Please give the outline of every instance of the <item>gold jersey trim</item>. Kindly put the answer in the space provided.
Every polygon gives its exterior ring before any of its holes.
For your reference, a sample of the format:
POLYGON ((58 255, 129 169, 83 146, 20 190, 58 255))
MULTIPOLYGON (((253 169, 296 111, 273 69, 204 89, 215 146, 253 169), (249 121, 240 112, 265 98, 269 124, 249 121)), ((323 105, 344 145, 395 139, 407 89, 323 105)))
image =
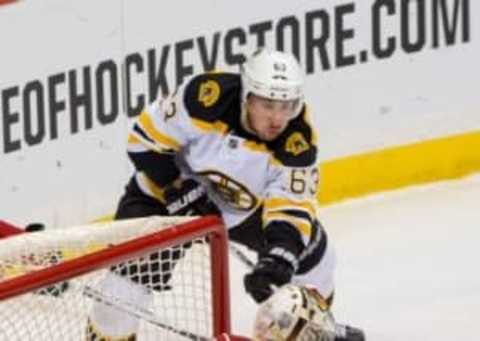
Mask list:
POLYGON ((140 128, 144 130, 146 134, 152 138, 156 142, 162 145, 166 146, 175 150, 180 150, 180 143, 173 138, 161 132, 157 129, 148 112, 144 111, 139 117, 138 121, 140 128))
POLYGON ((139 138, 135 135, 131 133, 128 136, 128 143, 131 144, 141 144, 141 142, 139 138))
POLYGON ((295 201, 290 199, 282 198, 269 198, 264 201, 264 206, 265 212, 272 211, 276 211, 289 209, 306 211, 311 217, 316 217, 316 204, 312 201, 295 201))
POLYGON ((164 193, 163 189, 156 184, 145 174, 141 172, 137 173, 137 178, 148 190, 154 197, 163 203, 165 203, 164 193))
POLYGON ((213 132, 219 133, 224 136, 227 132, 229 128, 227 124, 218 120, 213 122, 207 122, 199 119, 193 118, 192 117, 192 122, 194 126, 203 131, 208 133, 213 132))
POLYGON ((264 216, 264 226, 266 226, 272 221, 278 220, 285 221, 291 224, 297 228, 303 235, 307 237, 311 237, 312 231, 312 227, 310 222, 298 217, 296 217, 280 212, 267 212, 264 216))

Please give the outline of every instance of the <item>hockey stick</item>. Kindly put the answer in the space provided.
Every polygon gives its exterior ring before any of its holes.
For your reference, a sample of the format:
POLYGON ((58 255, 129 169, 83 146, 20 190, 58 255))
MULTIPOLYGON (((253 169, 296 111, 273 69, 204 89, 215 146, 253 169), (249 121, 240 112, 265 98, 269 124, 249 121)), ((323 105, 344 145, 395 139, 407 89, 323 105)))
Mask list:
POLYGON ((238 247, 234 242, 230 241, 229 242, 229 248, 232 253, 245 265, 250 269, 253 269, 256 263, 252 260, 240 249, 238 247))
POLYGON ((137 307, 133 307, 128 304, 107 296, 95 289, 89 286, 86 286, 83 291, 84 295, 99 302, 130 315, 136 318, 141 319, 153 325, 173 333, 187 338, 191 340, 202 341, 211 341, 212 339, 202 336, 196 334, 185 330, 179 329, 161 322, 157 319, 151 311, 137 307))

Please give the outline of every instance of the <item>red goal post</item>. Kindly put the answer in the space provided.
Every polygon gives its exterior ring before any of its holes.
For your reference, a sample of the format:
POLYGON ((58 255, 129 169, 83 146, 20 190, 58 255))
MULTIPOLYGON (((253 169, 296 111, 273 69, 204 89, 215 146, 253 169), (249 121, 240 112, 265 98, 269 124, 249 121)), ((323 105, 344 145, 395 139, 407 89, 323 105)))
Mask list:
MULTIPOLYGON (((216 217, 211 216, 202 218, 173 220, 166 223, 167 227, 142 235, 136 235, 136 230, 147 222, 151 225, 156 225, 154 220, 166 222, 169 218, 156 217, 135 219, 130 222, 111 222, 114 226, 104 235, 120 233, 120 224, 135 237, 119 242, 115 241, 103 242, 104 248, 95 247, 92 252, 60 260, 50 261, 51 252, 46 257, 44 248, 35 255, 35 246, 50 238, 49 235, 63 234, 57 230, 19 234, 15 227, 0 221, 0 236, 13 236, 0 241, 0 273, 0 310, 6 311, 11 310, 11 314, 15 314, 15 301, 20 297, 27 295, 34 295, 36 299, 43 299, 45 292, 38 294, 41 290, 85 276, 89 277, 80 286, 88 287, 91 274, 99 273, 119 264, 131 264, 133 258, 145 260, 146 256, 156 252, 194 241, 187 251, 193 253, 193 248, 200 248, 200 255, 208 254, 208 265, 201 264, 201 268, 208 268, 210 282, 197 288, 189 285, 197 285, 195 277, 197 273, 194 265, 178 265, 171 275, 174 279, 177 271, 193 271, 191 284, 187 284, 187 289, 181 292, 185 295, 192 295, 201 289, 208 287, 209 293, 199 295, 209 295, 211 308, 206 308, 212 315, 210 319, 212 335, 198 335, 196 331, 191 332, 183 326, 175 326, 173 322, 168 321, 168 328, 172 328, 174 335, 181 335, 185 332, 190 335, 187 339, 197 339, 201 340, 216 338, 226 340, 247 340, 243 338, 231 336, 230 305, 227 236, 226 230, 221 220, 216 217), (32 268, 28 270, 28 260, 35 258, 47 258, 52 264, 40 265, 38 259, 34 259, 32 268), (9 243, 14 245, 17 240, 21 243, 20 238, 24 239, 27 247, 17 252, 9 243), (21 275, 4 275, 13 269, 21 275), (9 258, 9 248, 18 253, 9 258)), ((56 245, 52 250, 55 254, 59 252, 64 256, 73 247, 66 241, 60 250, 56 245)), ((70 233, 72 240, 77 238, 74 229, 65 229, 63 233, 68 241, 70 233)), ((29 321, 19 322, 19 327, 30 328, 29 321)), ((84 296, 71 294, 74 300, 85 300, 84 296)), ((97 230, 89 226, 87 235, 95 234, 97 230)), ((192 262, 200 257, 194 254, 192 262)), ((169 307, 159 307, 161 311, 169 307)), ((82 303, 82 308, 89 305, 82 303)), ((190 313, 195 314, 195 307, 190 313)), ((80 241, 75 240, 72 245, 80 241)), ((78 227, 79 232, 83 227, 78 227)), ((2 329, 8 328, 2 325, 2 329)))

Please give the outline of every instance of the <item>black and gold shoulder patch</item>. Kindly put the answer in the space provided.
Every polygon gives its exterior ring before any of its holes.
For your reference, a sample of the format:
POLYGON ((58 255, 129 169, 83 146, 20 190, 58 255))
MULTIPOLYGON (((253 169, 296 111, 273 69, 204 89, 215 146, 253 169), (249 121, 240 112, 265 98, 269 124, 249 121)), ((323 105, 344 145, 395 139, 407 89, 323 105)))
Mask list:
POLYGON ((241 90, 240 75, 229 73, 204 73, 195 77, 186 85, 183 100, 188 113, 191 117, 209 122, 213 122, 219 120, 227 122, 229 118, 224 116, 230 116, 235 115, 240 112, 241 90))
POLYGON ((315 145, 313 128, 306 119, 306 109, 304 108, 301 114, 296 118, 290 122, 287 128, 276 140, 269 143, 269 147, 273 151, 274 157, 286 166, 297 167, 304 167, 312 165, 316 162, 317 154, 317 146, 315 145))
POLYGON ((311 148, 310 144, 307 141, 304 135, 300 132, 295 131, 289 135, 286 140, 285 145, 285 152, 297 156, 307 151, 311 148))
POLYGON ((211 107, 217 103, 220 97, 221 92, 220 85, 217 80, 213 79, 209 79, 200 83, 198 91, 198 101, 206 108, 211 107))

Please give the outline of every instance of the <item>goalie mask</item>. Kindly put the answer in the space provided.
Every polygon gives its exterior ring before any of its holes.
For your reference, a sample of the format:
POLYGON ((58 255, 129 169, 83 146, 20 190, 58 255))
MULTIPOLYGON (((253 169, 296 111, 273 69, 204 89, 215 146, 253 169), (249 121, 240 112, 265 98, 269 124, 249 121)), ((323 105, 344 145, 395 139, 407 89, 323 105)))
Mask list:
POLYGON ((242 88, 243 86, 242 100, 244 108, 248 94, 254 94, 261 97, 273 100, 286 101, 295 101, 295 108, 293 111, 292 119, 296 117, 300 113, 303 106, 303 87, 304 79, 303 72, 298 62, 294 56, 283 52, 260 49, 251 56, 242 67, 241 72, 242 88))
POLYGON ((260 307, 257 313, 254 330, 254 341, 287 341, 291 340, 302 341, 333 341, 335 338, 335 324, 333 316, 329 310, 325 299, 320 295, 316 289, 310 287, 287 284, 281 288, 265 302, 260 307))

